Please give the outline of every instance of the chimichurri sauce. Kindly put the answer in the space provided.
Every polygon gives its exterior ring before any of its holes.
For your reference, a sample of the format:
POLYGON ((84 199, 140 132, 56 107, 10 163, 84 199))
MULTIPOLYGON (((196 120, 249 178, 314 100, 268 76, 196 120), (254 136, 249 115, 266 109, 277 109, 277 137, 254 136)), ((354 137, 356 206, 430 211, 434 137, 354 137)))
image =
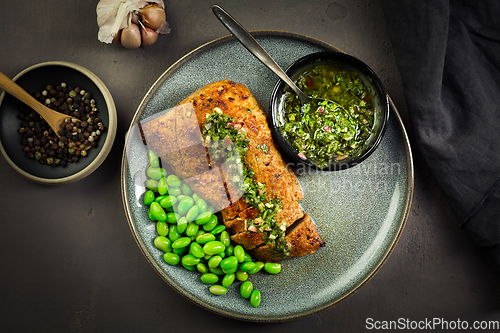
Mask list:
MULTIPOLYGON (((252 230, 262 233, 265 240, 266 244, 274 244, 277 251, 282 252, 285 256, 289 254, 290 246, 286 240, 285 235, 286 227, 282 221, 276 221, 276 215, 282 207, 281 199, 277 198, 270 200, 266 197, 265 184, 256 181, 254 177, 255 173, 244 162, 243 157, 247 151, 250 142, 242 128, 236 124, 234 119, 227 115, 223 114, 219 108, 215 108, 213 112, 208 115, 204 123, 202 132, 205 144, 210 153, 210 157, 213 162, 226 163, 230 168, 228 171, 232 184, 239 188, 245 201, 259 211, 257 218, 247 221, 247 231, 252 230)), ((269 148, 264 144, 256 147, 266 152, 269 148)))
POLYGON ((351 156, 356 156, 360 151, 364 143, 374 130, 374 117, 373 96, 369 87, 359 78, 358 74, 334 64, 319 64, 308 70, 295 81, 299 88, 306 94, 310 96, 327 99, 334 102, 309 103, 302 105, 294 92, 287 86, 282 97, 282 118, 279 130, 297 152, 300 158, 311 162, 321 168, 328 167, 329 163, 341 161, 351 156))

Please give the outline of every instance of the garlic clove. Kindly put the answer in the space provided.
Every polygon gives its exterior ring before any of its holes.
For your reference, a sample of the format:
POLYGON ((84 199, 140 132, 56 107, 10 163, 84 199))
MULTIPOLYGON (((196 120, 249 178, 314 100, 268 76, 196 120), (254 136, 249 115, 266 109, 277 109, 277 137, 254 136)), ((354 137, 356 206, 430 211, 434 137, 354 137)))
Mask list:
POLYGON ((121 43, 125 48, 130 49, 135 49, 141 46, 141 33, 139 28, 137 24, 131 23, 128 27, 123 29, 121 35, 121 43))
POLYGON ((144 26, 139 30, 141 31, 141 35, 142 45, 145 46, 149 46, 155 43, 158 37, 158 33, 152 29, 144 26))
POLYGON ((157 3, 153 3, 146 6, 138 10, 142 23, 146 26, 156 31, 164 25, 166 21, 166 16, 165 12, 161 6, 157 3))

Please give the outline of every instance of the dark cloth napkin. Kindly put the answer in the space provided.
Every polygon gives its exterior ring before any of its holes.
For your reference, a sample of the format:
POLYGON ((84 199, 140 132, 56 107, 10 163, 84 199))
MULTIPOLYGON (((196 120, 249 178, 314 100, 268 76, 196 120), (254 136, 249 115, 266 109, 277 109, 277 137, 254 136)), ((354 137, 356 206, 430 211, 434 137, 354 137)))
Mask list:
POLYGON ((412 145, 417 146, 446 195, 462 227, 476 246, 489 247, 494 254, 500 268, 500 20, 500 0, 381 0, 387 28, 401 75, 413 133, 412 145))

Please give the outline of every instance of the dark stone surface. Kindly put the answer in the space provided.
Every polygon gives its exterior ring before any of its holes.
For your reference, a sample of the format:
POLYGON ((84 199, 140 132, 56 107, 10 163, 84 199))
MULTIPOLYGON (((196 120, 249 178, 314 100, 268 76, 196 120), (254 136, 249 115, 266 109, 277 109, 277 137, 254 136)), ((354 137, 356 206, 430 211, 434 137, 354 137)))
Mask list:
MULTIPOLYGON (((173 32, 160 37, 154 46, 133 51, 97 41, 96 1, 18 1, 0 3, 2 30, 0 37, 0 70, 11 78, 25 68, 42 61, 61 60, 77 63, 96 73, 108 87, 115 100, 118 116, 117 138, 110 154, 102 166, 84 181, 69 185, 52 187, 35 184, 15 172, 2 156, 0 160, 0 181, 2 188, 0 235, 1 272, 0 277, 0 330, 4 332, 111 332, 115 331, 192 332, 212 327, 224 332, 327 331, 359 332, 366 329, 367 319, 424 321, 439 318, 450 321, 500 320, 500 290, 497 277, 482 249, 475 248, 460 229, 447 201, 418 152, 414 150, 415 168, 415 187, 412 206, 406 226, 397 246, 384 266, 363 288, 340 304, 312 317, 278 324, 245 323, 215 315, 182 298, 159 277, 146 261, 134 240, 127 223, 122 202, 120 184, 120 167, 125 134, 137 107, 153 82, 175 61, 196 47, 228 33, 211 12, 209 1, 166 1, 167 17, 173 32)), ((218 3, 250 30, 283 30, 311 36, 331 44, 365 61, 379 74, 411 134, 401 81, 385 26, 385 21, 378 1, 237 1, 223 0, 218 3)))

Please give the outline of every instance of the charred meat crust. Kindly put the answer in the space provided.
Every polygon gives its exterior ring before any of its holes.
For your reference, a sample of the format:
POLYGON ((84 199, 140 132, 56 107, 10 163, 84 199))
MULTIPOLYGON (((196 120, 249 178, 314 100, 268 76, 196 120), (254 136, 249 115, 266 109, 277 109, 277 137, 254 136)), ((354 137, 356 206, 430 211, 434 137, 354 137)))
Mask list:
POLYGON ((149 147, 165 162, 169 164, 175 173, 189 184, 195 192, 221 212, 225 225, 232 234, 231 239, 248 250, 259 247, 256 253, 272 252, 269 246, 264 244, 267 235, 247 230, 247 221, 256 217, 259 212, 247 203, 243 197, 238 197, 231 192, 230 183, 225 180, 223 168, 213 168, 201 134, 206 117, 217 108, 232 118, 244 130, 249 141, 248 150, 244 157, 245 163, 254 173, 255 181, 265 184, 267 200, 279 198, 283 206, 276 216, 276 221, 283 221, 287 228, 299 220, 304 227, 296 228, 287 236, 294 235, 289 242, 292 247, 290 256, 302 255, 315 252, 312 248, 321 244, 316 228, 308 216, 304 214, 298 203, 304 196, 295 174, 288 169, 279 151, 274 143, 266 115, 246 87, 232 81, 224 80, 209 84, 197 90, 167 113, 142 125, 143 135, 149 147), (314 239, 314 246, 310 244, 310 239, 314 239), (265 144, 266 150, 258 149, 265 144), (299 238, 296 230, 301 230, 299 238))

